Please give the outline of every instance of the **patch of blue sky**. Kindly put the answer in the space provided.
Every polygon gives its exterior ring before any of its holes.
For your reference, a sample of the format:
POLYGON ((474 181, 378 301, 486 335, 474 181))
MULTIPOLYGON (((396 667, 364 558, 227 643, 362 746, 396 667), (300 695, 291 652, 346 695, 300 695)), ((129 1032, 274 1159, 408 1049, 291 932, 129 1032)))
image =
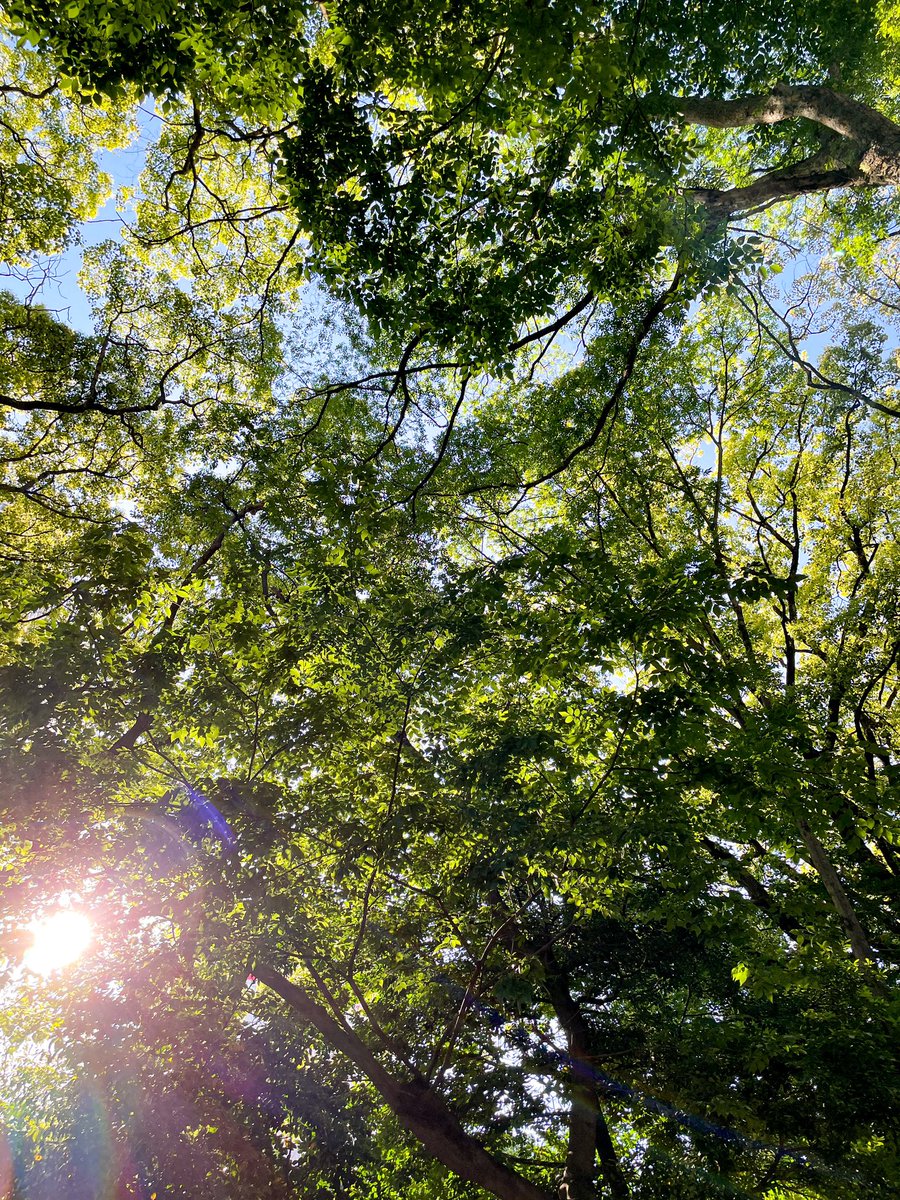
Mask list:
POLYGON ((0 263, 0 286, 22 300, 42 305, 70 327, 82 333, 92 333, 94 322, 90 298, 82 285, 85 251, 106 241, 120 239, 133 214, 130 197, 136 188, 150 148, 156 139, 160 118, 149 103, 138 108, 136 116, 137 133, 130 143, 113 151, 101 150, 94 156, 98 169, 110 177, 111 189, 107 200, 94 216, 76 227, 68 244, 61 254, 37 256, 27 268, 0 263))

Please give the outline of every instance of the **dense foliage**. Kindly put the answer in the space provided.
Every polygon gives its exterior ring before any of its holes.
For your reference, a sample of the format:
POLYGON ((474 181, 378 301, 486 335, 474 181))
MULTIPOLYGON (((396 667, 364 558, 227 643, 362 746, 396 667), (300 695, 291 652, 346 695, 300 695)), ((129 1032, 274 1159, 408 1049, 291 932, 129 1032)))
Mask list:
POLYGON ((897 16, 889 5, 664 5, 207 3, 9 0, 0 87, 0 406, 0 689, 3 951, 0 1196, 476 1200, 683 1200, 733 1197, 888 1200, 900 1187, 898 1025, 900 822, 898 205, 897 16), (78 962, 43 975, 28 967, 29 925, 61 908, 89 915, 95 939, 78 962), (91 319, 50 307, 51 281, 78 257, 91 319))

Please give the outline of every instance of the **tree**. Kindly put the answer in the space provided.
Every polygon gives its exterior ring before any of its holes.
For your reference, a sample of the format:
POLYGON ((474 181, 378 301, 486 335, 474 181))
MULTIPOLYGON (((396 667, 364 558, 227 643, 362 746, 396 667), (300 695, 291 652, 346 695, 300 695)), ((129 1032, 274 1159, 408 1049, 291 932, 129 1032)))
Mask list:
MULTIPOLYGON (((702 11, 678 32, 656 11, 432 10, 278 9, 250 18, 237 8, 14 7, 70 82, 21 116, 38 147, 47 104, 78 114, 80 93, 109 96, 92 117, 114 124, 136 88, 170 92, 125 240, 90 252, 97 331, 80 335, 29 301, 5 299, 4 564, 4 852, 10 960, 18 961, 24 919, 68 895, 94 914, 98 946, 75 968, 40 985, 12 967, 5 1024, 26 1067, 3 1099, 19 1190, 134 1194, 514 1197, 889 1196, 896 1190, 896 877, 898 868, 896 463, 895 242, 877 232, 894 199, 829 193, 874 180, 866 154, 889 141, 888 16, 756 9, 721 35, 722 16, 702 11), (727 240, 721 224, 750 203, 828 194, 751 218, 755 246, 727 240), (368 325, 297 282, 299 250, 327 283, 360 305, 368 325)), ((89 174, 96 144, 90 129, 72 151, 89 174)), ((70 160, 42 150, 46 179, 70 160)), ((48 249, 36 231, 24 256, 48 249)))
POLYGON ((717 6, 676 11, 664 4, 485 4, 409 6, 282 4, 262 10, 222 4, 49 4, 41 0, 16 0, 8 8, 19 29, 55 54, 61 70, 84 95, 117 94, 125 85, 188 100, 178 175, 202 193, 207 163, 223 140, 240 143, 273 160, 281 200, 290 199, 300 221, 308 265, 405 345, 497 362, 525 321, 559 316, 569 295, 578 314, 593 302, 644 297, 678 266, 688 296, 725 270, 735 248, 721 243, 722 223, 780 201, 843 189, 873 189, 896 183, 898 130, 893 120, 894 17, 888 6, 755 4, 740 14, 717 6))

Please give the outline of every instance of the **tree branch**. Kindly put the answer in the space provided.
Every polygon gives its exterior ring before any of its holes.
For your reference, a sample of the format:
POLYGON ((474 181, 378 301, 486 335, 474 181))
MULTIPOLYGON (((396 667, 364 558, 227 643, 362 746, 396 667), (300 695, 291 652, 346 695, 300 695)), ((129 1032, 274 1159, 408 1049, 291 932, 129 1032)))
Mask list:
POLYGON ((440 1095, 421 1076, 405 1081, 397 1079, 384 1068, 371 1050, 351 1028, 333 1017, 305 991, 268 965, 262 964, 253 967, 255 977, 275 992, 307 1023, 313 1026, 330 1045, 341 1052, 370 1080, 404 1128, 418 1140, 425 1150, 460 1178, 473 1183, 503 1200, 553 1200, 552 1195, 511 1170, 489 1154, 477 1139, 466 1133, 455 1114, 440 1095))
POLYGON ((558 1194, 560 1200, 594 1200, 596 1195, 595 1174, 595 1158, 599 1157, 603 1179, 613 1200, 629 1200, 629 1187, 620 1164, 600 1102, 593 1032, 585 1018, 579 1001, 573 998, 567 973, 560 964, 549 941, 535 942, 523 933, 516 914, 509 911, 497 892, 491 896, 494 906, 506 917, 499 931, 509 948, 533 956, 541 965, 544 972, 543 987, 566 1038, 570 1076, 569 1087, 568 1141, 565 1167, 558 1194))
POLYGON ((844 187, 872 186, 871 180, 852 167, 840 167, 824 170, 816 169, 822 157, 817 155, 791 166, 765 174, 749 185, 728 189, 695 188, 690 191, 691 196, 702 204, 712 218, 716 220, 726 219, 736 214, 757 211, 784 200, 844 187))
POLYGON ((552 469, 524 484, 524 491, 529 491, 549 481, 567 469, 576 458, 593 447, 599 440, 609 420, 613 418, 634 372, 641 350, 653 331, 656 324, 668 307, 677 297, 682 278, 680 271, 676 271, 668 287, 657 296, 645 313, 627 348, 622 369, 610 395, 606 401, 590 434, 570 451, 559 464, 552 469))
POLYGON ((738 886, 744 890, 755 905, 775 920, 780 928, 790 936, 794 936, 801 927, 800 923, 779 910, 767 888, 756 878, 739 857, 711 838, 705 835, 700 837, 700 842, 712 857, 726 864, 726 870, 738 886))
POLYGON ((559 1193, 560 1200, 591 1200, 595 1197, 594 1168, 595 1155, 599 1156, 603 1178, 614 1200, 628 1200, 629 1189, 620 1165, 600 1103, 596 1072, 590 1050, 592 1033, 583 1015, 579 1002, 572 996, 568 981, 550 946, 544 946, 535 953, 545 970, 545 989, 565 1035, 571 1066, 569 1132, 565 1171, 559 1193))
POLYGON ((745 96, 727 100, 697 96, 677 97, 671 95, 647 98, 647 108, 657 107, 659 115, 674 114, 690 125, 724 129, 776 124, 803 118, 839 136, 829 147, 800 162, 767 173, 745 187, 725 189, 698 188, 691 193, 715 218, 724 219, 738 212, 761 208, 781 200, 843 187, 875 187, 900 185, 900 126, 876 110, 829 87, 779 84, 769 94, 745 96))
POLYGON ((666 106, 677 113, 688 124, 717 128, 732 128, 775 124, 790 120, 804 118, 831 130, 842 137, 861 145, 889 144, 900 150, 900 127, 876 110, 828 87, 820 86, 778 84, 770 94, 745 96, 729 100, 694 96, 661 98, 666 106))
MULTIPOLYGON (((184 577, 181 584, 182 589, 195 578, 220 550, 227 534, 236 524, 240 524, 245 518, 263 511, 264 506, 258 502, 250 502, 241 509, 231 512, 229 520, 219 533, 191 565, 184 577)), ((142 710, 138 714, 130 728, 108 748, 107 753, 113 753, 119 750, 132 750, 139 738, 149 731, 152 726, 152 719, 148 710, 142 710)), ((157 633, 151 642, 148 652, 153 650, 159 643, 162 637, 170 631, 183 602, 183 596, 179 595, 172 601, 157 633)))
POLYGON ((810 861, 819 875, 838 914, 849 939, 852 952, 860 967, 868 976, 870 983, 883 995, 887 994, 882 981, 870 973, 875 961, 875 954, 840 879, 823 846, 804 818, 798 822, 798 827, 809 854, 810 861))

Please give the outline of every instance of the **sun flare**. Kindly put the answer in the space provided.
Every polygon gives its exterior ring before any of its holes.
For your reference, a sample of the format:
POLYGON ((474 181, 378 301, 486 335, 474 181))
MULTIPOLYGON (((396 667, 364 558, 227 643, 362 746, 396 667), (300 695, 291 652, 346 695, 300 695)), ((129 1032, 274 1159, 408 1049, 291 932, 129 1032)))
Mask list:
POLYGON ((34 922, 30 927, 33 934, 33 943, 24 956, 23 965, 36 974, 46 976, 75 962, 87 949, 93 938, 93 925, 84 913, 71 910, 61 910, 41 921, 34 922))

